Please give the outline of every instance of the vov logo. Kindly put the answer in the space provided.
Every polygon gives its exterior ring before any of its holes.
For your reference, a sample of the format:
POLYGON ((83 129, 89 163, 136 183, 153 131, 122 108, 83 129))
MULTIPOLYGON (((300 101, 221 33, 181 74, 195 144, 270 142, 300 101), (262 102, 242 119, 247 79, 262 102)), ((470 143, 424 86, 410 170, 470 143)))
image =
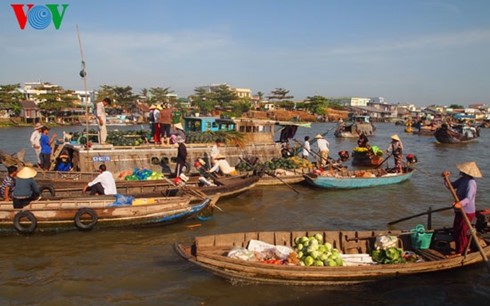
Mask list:
POLYGON ((11 4, 19 25, 20 29, 24 31, 27 21, 33 29, 40 30, 46 29, 52 22, 56 30, 59 30, 66 10, 69 5, 67 4, 48 4, 44 5, 24 4, 11 4))

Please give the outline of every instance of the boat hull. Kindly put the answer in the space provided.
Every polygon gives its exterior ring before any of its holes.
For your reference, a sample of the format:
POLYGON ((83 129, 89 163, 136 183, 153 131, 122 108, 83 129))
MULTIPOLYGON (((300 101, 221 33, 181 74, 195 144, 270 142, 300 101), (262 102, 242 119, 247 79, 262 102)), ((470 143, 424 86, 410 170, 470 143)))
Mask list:
MULTIPOLYGON (((331 231, 257 232, 235 233, 197 237, 191 245, 176 244, 175 249, 184 259, 234 283, 261 283, 281 285, 341 285, 361 283, 425 273, 444 271, 474 264, 482 261, 481 253, 476 252, 470 253, 465 257, 446 258, 442 249, 417 250, 412 248, 409 231, 331 231), (324 237, 324 241, 329 242, 344 254, 367 254, 373 250, 377 235, 386 234, 397 236, 398 246, 408 251, 415 251, 424 260, 413 263, 356 265, 329 267, 323 267, 292 265, 285 264, 281 265, 229 258, 225 255, 232 249, 238 247, 246 248, 251 239, 258 240, 271 244, 291 247, 296 237, 304 236, 313 233, 319 233, 324 237)), ((488 245, 483 249, 486 254, 490 256, 490 248, 488 245)), ((436 238, 434 238, 433 244, 438 245, 436 238)))
POLYGON ((326 189, 348 189, 363 188, 381 186, 385 185, 396 184, 409 180, 413 174, 413 170, 411 172, 399 174, 390 174, 381 176, 371 177, 358 177, 344 176, 340 177, 336 176, 322 176, 310 174, 306 174, 305 177, 306 182, 313 186, 326 189))
MULTIPOLYGON (((217 198, 194 201, 191 196, 179 197, 144 199, 137 204, 129 205, 114 205, 115 198, 110 196, 88 198, 57 201, 35 201, 22 209, 14 209, 11 202, 0 202, 0 232, 9 233, 19 231, 15 225, 16 215, 22 212, 29 212, 34 216, 36 225, 33 230, 25 231, 27 233, 38 231, 42 232, 74 230, 78 229, 85 230, 96 228, 117 227, 138 226, 175 223, 196 216, 215 203, 217 198), (89 228, 81 228, 77 226, 77 214, 83 209, 89 209, 96 217, 94 226, 89 228)), ((26 220, 27 227, 35 222, 26 220)), ((83 221, 83 217, 78 215, 79 221, 83 221)))

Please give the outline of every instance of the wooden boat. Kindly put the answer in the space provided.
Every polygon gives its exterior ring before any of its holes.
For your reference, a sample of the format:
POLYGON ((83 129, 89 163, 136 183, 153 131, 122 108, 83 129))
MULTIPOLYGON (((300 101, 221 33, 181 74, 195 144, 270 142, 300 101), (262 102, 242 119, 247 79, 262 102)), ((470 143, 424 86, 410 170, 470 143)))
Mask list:
POLYGON ((213 206, 219 197, 217 196, 196 201, 191 196, 146 198, 134 198, 131 204, 115 204, 117 198, 113 196, 98 196, 57 200, 46 200, 34 201, 22 209, 14 209, 11 202, 0 202, 0 232, 11 232, 32 233, 36 231, 57 231, 78 229, 83 230, 90 230, 94 228, 149 225, 154 224, 168 224, 184 220, 196 216, 207 208, 213 206))
POLYGON ((337 127, 334 133, 335 137, 342 138, 358 138, 361 133, 365 133, 366 136, 374 135, 375 128, 370 121, 370 116, 352 116, 348 122, 340 122, 337 127))
POLYGON ((410 179, 413 173, 413 169, 409 168, 405 168, 403 173, 392 173, 388 172, 384 169, 371 169, 350 171, 344 170, 328 170, 318 174, 312 173, 306 174, 304 175, 306 182, 316 187, 331 189, 347 189, 371 187, 400 183, 409 179, 410 179))
POLYGON ((284 185, 285 183, 290 184, 295 184, 303 182, 305 180, 303 174, 283 175, 270 176, 266 174, 260 178, 256 185, 257 186, 271 186, 284 185))
MULTIPOLYGON (((216 184, 209 186, 199 186, 198 176, 189 177, 189 181, 181 185, 176 185, 170 180, 125 181, 116 181, 118 193, 128 195, 136 195, 139 197, 174 196, 182 193, 182 186, 189 187, 198 192, 207 195, 214 195, 219 193, 222 196, 219 198, 228 198, 236 196, 253 188, 260 178, 253 175, 249 176, 239 176, 221 177, 211 180, 216 184)), ((49 198, 56 197, 64 197, 68 196, 81 195, 83 188, 87 183, 77 181, 68 183, 56 181, 46 181, 40 180, 39 182, 43 197, 49 198)))
MULTIPOLYGON (((178 242, 174 248, 184 259, 234 283, 260 283, 286 285, 340 285, 353 284, 454 269, 483 262, 480 252, 471 252, 466 255, 449 258, 445 256, 450 254, 452 242, 447 230, 433 231, 432 240, 428 249, 417 249, 412 244, 410 231, 389 231, 385 230, 361 231, 306 231, 284 231, 252 232, 221 234, 198 237, 188 246, 178 242), (303 266, 295 264, 276 264, 270 264, 269 261, 235 259, 227 256, 231 250, 239 248, 247 248, 253 239, 276 246, 292 247, 296 237, 310 235, 317 232, 322 235, 323 239, 339 250, 347 265, 341 266, 303 266), (374 248, 378 235, 395 235, 397 246, 406 251, 415 252, 418 261, 392 264, 376 264, 360 261, 356 263, 356 259, 369 257, 374 248)), ((490 256, 490 240, 486 239, 478 241, 484 245, 483 251, 490 256)))
POLYGON ((479 130, 476 128, 464 125, 455 125, 449 128, 447 124, 443 124, 442 126, 435 131, 434 136, 439 143, 448 144, 460 144, 472 142, 476 141, 479 137, 479 130))
MULTIPOLYGON (((197 191, 206 195, 212 195, 220 193, 221 198, 228 198, 236 196, 253 188, 259 180, 260 176, 252 175, 217 177, 214 179, 209 179, 216 185, 212 186, 200 186, 198 175, 189 176, 189 180, 182 185, 178 186, 170 179, 161 179, 136 181, 116 180, 117 191, 121 194, 142 197, 151 197, 174 196, 178 194, 182 194, 182 186, 191 187, 197 191)), ((35 179, 39 185, 42 192, 42 197, 46 199, 52 199, 68 197, 79 197, 83 196, 82 191, 85 185, 96 177, 99 173, 75 172, 67 172, 47 171, 43 173, 39 171, 35 179)), ((7 174, 4 170, 0 175, 1 179, 7 174)))
POLYGON ((358 147, 354 148, 351 155, 352 159, 352 166, 359 167, 375 167, 381 164, 383 160, 382 157, 383 152, 375 146, 367 148, 365 147, 358 147), (376 148, 376 152, 380 152, 380 154, 375 154, 373 149, 376 148))

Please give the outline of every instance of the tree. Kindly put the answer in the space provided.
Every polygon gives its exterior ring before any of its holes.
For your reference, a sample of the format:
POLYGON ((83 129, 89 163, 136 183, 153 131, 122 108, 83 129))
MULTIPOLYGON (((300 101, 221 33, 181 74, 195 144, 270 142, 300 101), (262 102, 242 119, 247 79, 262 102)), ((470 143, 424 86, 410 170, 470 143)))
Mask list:
POLYGON ((161 87, 156 87, 154 88, 150 88, 149 93, 150 91, 151 99, 152 101, 159 102, 165 102, 165 104, 169 100, 167 94, 175 92, 172 90, 170 90, 170 87, 163 88, 161 87))
POLYGON ((263 92, 259 91, 258 90, 257 95, 259 98, 259 102, 261 102, 263 100, 264 94, 263 92))
POLYGON ((219 102, 219 104, 223 107, 233 101, 238 100, 238 96, 237 95, 229 86, 225 84, 221 84, 211 92, 211 98, 214 100, 219 102))
POLYGON ((113 100, 113 107, 119 107, 125 110, 130 112, 137 108, 135 102, 137 98, 132 91, 132 87, 130 86, 120 87, 122 86, 115 86, 101 85, 97 95, 97 100, 100 101, 107 97, 113 100))
POLYGON ((12 113, 17 116, 20 114, 21 108, 20 103, 24 98, 23 94, 18 90, 20 88, 20 84, 9 84, 5 85, 0 85, 0 109, 8 110, 12 113))
POLYGON ((464 109, 464 107, 465 106, 456 104, 452 104, 447 108, 456 109, 464 109))
POLYGON ((309 102, 307 109, 312 113, 317 114, 321 114, 321 115, 325 114, 326 108, 328 107, 329 103, 328 99, 322 96, 317 95, 312 97, 307 97, 307 101, 309 102))
POLYGON ((271 91, 271 95, 268 96, 269 100, 271 100, 275 99, 280 101, 294 98, 294 96, 287 95, 289 94, 289 90, 288 90, 281 88, 276 88, 275 90, 271 91))

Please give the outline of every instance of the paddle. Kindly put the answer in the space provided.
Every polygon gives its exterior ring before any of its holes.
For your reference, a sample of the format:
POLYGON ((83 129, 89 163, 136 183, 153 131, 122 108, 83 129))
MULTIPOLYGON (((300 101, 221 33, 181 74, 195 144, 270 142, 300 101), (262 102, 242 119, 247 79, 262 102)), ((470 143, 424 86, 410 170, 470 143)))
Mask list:
MULTIPOLYGON (((476 234, 476 230, 474 229, 465 212, 463 208, 464 207, 459 207, 460 212, 463 216, 464 220, 466 224, 470 230, 471 235, 475 243, 476 244, 483 259, 486 262, 488 271, 490 272, 490 268, 487 256, 486 255, 480 244, 476 234)), ((449 179, 449 172, 445 171, 442 175, 443 176, 445 181, 451 192, 455 201, 458 202, 460 201, 449 179)))
POLYGON ((392 155, 392 153, 390 153, 380 164, 375 167, 375 169, 379 168, 382 164, 388 160, 392 155))
POLYGON ((452 209, 452 207, 443 207, 445 208, 441 208, 433 210, 430 207, 428 211, 420 213, 410 216, 406 217, 393 221, 389 222, 388 225, 391 225, 404 221, 417 217, 436 212, 444 211, 452 209))

